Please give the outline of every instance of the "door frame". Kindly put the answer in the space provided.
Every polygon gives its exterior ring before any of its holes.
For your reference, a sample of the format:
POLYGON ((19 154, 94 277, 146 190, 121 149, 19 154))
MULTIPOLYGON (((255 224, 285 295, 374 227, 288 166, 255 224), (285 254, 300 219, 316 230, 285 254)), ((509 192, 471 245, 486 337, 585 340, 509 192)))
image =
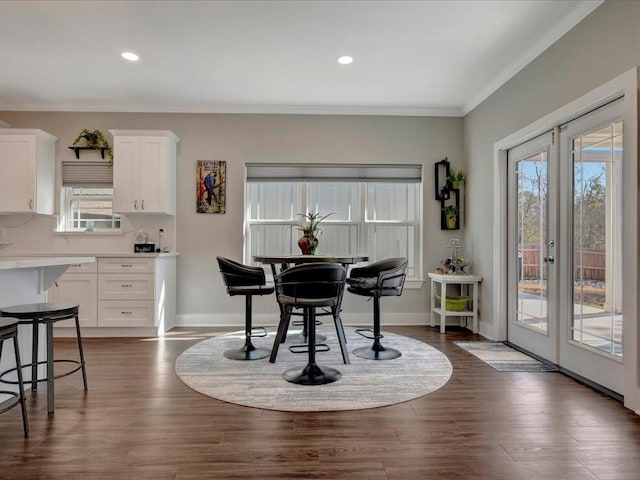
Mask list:
POLYGON ((482 332, 494 340, 506 340, 507 328, 507 294, 508 290, 507 267, 507 189, 507 151, 512 148, 611 101, 624 94, 623 134, 625 139, 623 162, 625 172, 623 183, 623 217, 625 221, 622 241, 626 259, 623 269, 624 357, 624 405, 640 415, 640 384, 638 378, 638 288, 640 284, 638 264, 638 165, 638 91, 640 68, 636 67, 566 105, 494 143, 494 161, 493 176, 494 190, 493 218, 495 235, 493 245, 493 310, 494 316, 493 331, 482 332))

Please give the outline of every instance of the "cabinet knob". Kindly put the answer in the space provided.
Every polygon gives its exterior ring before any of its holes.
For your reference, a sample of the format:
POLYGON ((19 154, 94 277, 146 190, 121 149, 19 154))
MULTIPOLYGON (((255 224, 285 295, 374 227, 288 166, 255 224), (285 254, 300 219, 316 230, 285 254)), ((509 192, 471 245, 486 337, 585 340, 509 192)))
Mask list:
POLYGON ((130 288, 134 285, 130 284, 121 284, 121 287, 126 288, 130 288))
POLYGON ((134 312, 130 311, 121 311, 121 314, 126 315, 130 315, 134 312))
POLYGON ((141 200, 141 209, 144 210, 144 200, 145 199, 141 200))
POLYGON ((134 209, 137 210, 137 200, 134 200, 134 209))
POLYGON ((28 203, 28 205, 29 209, 33 209, 33 201, 31 198, 28 203))

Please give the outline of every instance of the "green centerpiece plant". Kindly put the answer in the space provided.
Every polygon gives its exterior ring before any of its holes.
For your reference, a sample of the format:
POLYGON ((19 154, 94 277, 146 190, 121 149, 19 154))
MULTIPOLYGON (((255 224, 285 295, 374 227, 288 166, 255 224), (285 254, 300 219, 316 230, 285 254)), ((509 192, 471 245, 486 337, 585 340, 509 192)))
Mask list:
POLYGON ((297 214, 304 219, 304 222, 298 225, 297 229, 303 233, 303 236, 298 240, 298 244, 304 256, 305 255, 315 255, 318 245, 318 236, 323 232, 319 227, 321 222, 334 213, 330 213, 323 216, 319 213, 315 212, 311 212, 304 214, 297 214))

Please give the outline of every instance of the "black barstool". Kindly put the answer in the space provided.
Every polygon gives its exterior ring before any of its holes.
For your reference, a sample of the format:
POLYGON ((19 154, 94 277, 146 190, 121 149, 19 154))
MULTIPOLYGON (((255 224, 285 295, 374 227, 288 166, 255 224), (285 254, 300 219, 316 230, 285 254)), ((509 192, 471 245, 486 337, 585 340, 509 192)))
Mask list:
MULTIPOLYGON (((81 370, 83 378, 84 390, 88 390, 87 379, 78 312, 79 308, 78 304, 72 303, 35 303, 0 308, 0 316, 17 318, 20 324, 32 324, 32 362, 21 366, 22 368, 31 367, 31 379, 23 383, 30 383, 32 391, 37 391, 37 383, 47 381, 47 405, 49 414, 55 411, 54 398, 54 380, 64 377, 81 370), (54 359, 53 326, 54 322, 75 318, 76 333, 80 360, 54 359), (39 325, 44 325, 46 330, 46 361, 38 361, 39 335, 39 325), (54 364, 60 362, 77 364, 72 370, 55 376, 54 371, 54 364), (38 378, 37 367, 46 363, 46 378, 38 378)), ((3 378, 18 368, 16 367, 0 374, 0 382, 12 384, 18 383, 3 378)))
POLYGON ((27 438, 29 432, 24 390, 20 356, 17 335, 17 327, 20 320, 13 318, 7 317, 5 318, 0 318, 0 359, 1 361, 4 341, 12 338, 14 348, 17 377, 18 392, 4 390, 0 390, 0 394, 12 395, 13 399, 9 399, 8 403, 4 407, 0 408, 0 413, 4 413, 19 404, 21 405, 24 435, 27 438))
POLYGON ((223 257, 216 257, 221 271, 229 296, 241 295, 245 296, 245 344, 239 349, 229 349, 222 354, 227 358, 235 360, 255 360, 265 358, 272 352, 268 349, 255 347, 251 342, 251 337, 265 337, 267 333, 265 327, 252 327, 252 296, 257 295, 267 295, 274 292, 274 287, 266 285, 266 277, 263 269, 259 267, 248 266, 223 257), (253 333, 254 328, 262 331, 260 333, 253 333))
POLYGON ((388 360, 397 358, 401 356, 401 352, 396 349, 384 347, 379 340, 385 337, 381 334, 380 323, 380 297, 387 296, 400 296, 402 292, 408 263, 406 258, 391 258, 367 265, 363 267, 353 268, 347 281, 348 291, 354 294, 374 298, 373 309, 373 329, 356 329, 358 334, 374 341, 372 347, 359 347, 352 352, 357 356, 366 359, 377 360, 388 360))
MULTIPOLYGON (((283 378, 292 383, 307 385, 319 385, 335 382, 342 376, 338 370, 328 367, 319 367, 316 362, 316 352, 329 350, 327 344, 316 344, 316 308, 322 308, 339 309, 346 278, 346 270, 342 265, 329 263, 314 263, 297 265, 278 274, 275 278, 276 297, 284 312, 278 328, 273 348, 277 352, 278 347, 286 333, 286 326, 293 308, 304 308, 304 317, 307 323, 308 341, 306 348, 308 355, 308 364, 303 368, 295 367, 288 370, 283 374, 283 378)), ((303 352, 298 347, 294 346, 289 349, 294 352, 303 352)), ((340 318, 337 314, 333 318, 340 318)))

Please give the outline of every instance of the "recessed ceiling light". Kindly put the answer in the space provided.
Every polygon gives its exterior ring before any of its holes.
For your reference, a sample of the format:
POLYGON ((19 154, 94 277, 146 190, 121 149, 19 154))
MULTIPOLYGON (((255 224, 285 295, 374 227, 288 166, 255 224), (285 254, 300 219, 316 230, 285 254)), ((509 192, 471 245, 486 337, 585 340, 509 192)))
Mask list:
POLYGON ((346 55, 342 56, 341 56, 337 58, 338 63, 345 65, 351 64, 353 61, 354 60, 353 57, 346 55))
POLYGON ((139 56, 136 54, 132 52, 122 52, 121 54, 122 58, 123 58, 129 61, 137 61, 139 60, 139 56))

